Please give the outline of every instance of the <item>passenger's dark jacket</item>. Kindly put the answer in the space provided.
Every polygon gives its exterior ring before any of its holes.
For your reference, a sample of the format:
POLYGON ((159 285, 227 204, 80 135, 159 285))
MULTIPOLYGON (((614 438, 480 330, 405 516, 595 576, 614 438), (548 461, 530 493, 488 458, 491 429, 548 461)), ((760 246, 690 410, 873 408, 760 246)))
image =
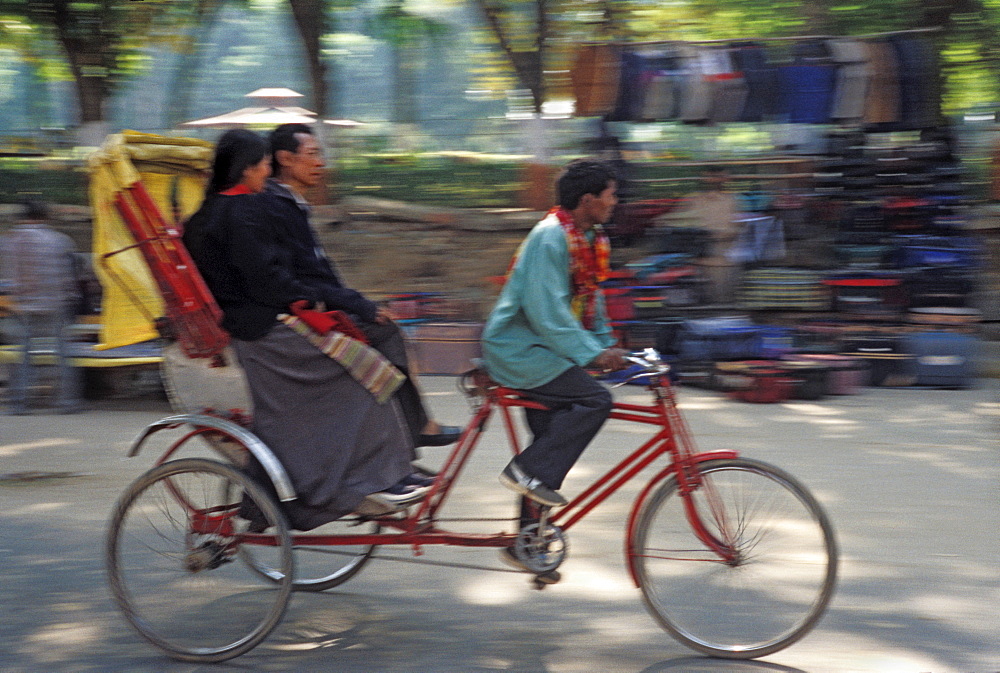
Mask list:
POLYGON ((308 222, 307 213, 287 188, 271 180, 262 194, 210 195, 199 211, 186 223, 183 239, 205 281, 224 314, 222 325, 233 337, 244 340, 255 340, 265 335, 273 326, 279 313, 287 312, 290 303, 304 299, 313 304, 322 302, 328 310, 342 310, 367 322, 374 320, 378 306, 356 291, 345 287, 317 242, 308 222))

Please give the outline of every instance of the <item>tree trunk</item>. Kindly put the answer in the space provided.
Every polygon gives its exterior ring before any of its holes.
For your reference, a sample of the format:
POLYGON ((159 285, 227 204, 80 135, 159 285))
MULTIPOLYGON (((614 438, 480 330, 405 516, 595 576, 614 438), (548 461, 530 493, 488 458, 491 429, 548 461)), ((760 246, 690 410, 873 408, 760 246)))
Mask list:
POLYGON ((81 145, 90 146, 100 144, 107 129, 105 118, 107 101, 111 90, 109 75, 113 61, 114 48, 103 40, 99 33, 88 35, 85 39, 75 35, 71 24, 73 20, 67 7, 60 6, 55 9, 52 19, 56 32, 56 37, 66 56, 73 79, 79 108, 80 122, 78 141, 81 145))
POLYGON ((800 4, 801 11, 801 15, 806 25, 806 31, 811 34, 820 35, 824 35, 831 32, 829 12, 825 3, 817 2, 814 0, 806 0, 800 4))
POLYGON ((535 114, 540 114, 545 97, 543 70, 545 46, 548 35, 547 9, 546 0, 535 0, 535 42, 534 49, 529 51, 515 51, 504 27, 499 9, 484 0, 476 0, 492 32, 510 61, 520 85, 531 92, 535 114))
POLYGON ((91 147, 100 145, 108 130, 106 119, 106 103, 109 96, 110 87, 104 69, 100 66, 91 65, 100 58, 100 54, 87 53, 67 48, 69 56, 70 68, 74 78, 74 87, 77 94, 80 126, 77 131, 77 141, 79 145, 91 147))
POLYGON ((324 0, 289 0, 293 16, 306 53, 306 57, 309 69, 313 98, 313 108, 317 113, 319 119, 323 119, 327 113, 327 103, 326 66, 322 59, 321 50, 321 39, 325 31, 326 24, 324 0))
POLYGON ((947 29, 951 24, 955 14, 981 12, 983 8, 982 0, 924 0, 919 25, 921 27, 939 27, 947 29))

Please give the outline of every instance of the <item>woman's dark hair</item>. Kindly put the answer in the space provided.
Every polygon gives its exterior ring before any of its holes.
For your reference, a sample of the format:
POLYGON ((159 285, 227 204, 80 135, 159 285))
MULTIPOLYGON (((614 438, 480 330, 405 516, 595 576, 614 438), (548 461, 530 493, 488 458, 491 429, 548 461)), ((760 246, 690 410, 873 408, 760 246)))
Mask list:
POLYGON ((213 195, 231 188, 240 182, 246 169, 260 162, 268 153, 267 145, 263 138, 251 131, 242 129, 232 129, 224 133, 217 142, 212 167, 212 173, 207 192, 213 195))
POLYGON ((585 159, 580 159, 569 163, 556 181, 557 202, 564 210, 575 210, 584 194, 600 195, 610 184, 617 181, 617 175, 613 168, 605 162, 585 159))
POLYGON ((272 172, 276 177, 281 169, 277 157, 278 150, 286 150, 296 154, 301 143, 296 134, 302 134, 313 135, 313 131, 309 126, 299 123, 288 123, 277 126, 270 134, 269 139, 270 150, 272 157, 272 172))

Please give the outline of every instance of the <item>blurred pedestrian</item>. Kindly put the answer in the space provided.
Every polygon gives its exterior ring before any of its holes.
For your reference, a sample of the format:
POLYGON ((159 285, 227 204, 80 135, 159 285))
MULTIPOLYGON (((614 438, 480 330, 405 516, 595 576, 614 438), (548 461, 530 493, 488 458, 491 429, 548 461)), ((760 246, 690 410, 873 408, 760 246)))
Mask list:
POLYGON ((712 165, 706 168, 701 179, 702 189, 687 196, 681 207, 657 218, 657 227, 692 227, 706 231, 710 237, 708 250, 694 261, 709 282, 710 300, 714 303, 726 303, 731 300, 738 286, 741 268, 740 264, 733 260, 733 253, 741 230, 744 205, 736 194, 729 190, 729 173, 723 166, 712 165))
POLYGON ((29 410, 30 394, 37 377, 38 369, 31 355, 44 340, 49 342, 44 350, 51 351, 57 361, 58 377, 56 408, 60 413, 72 413, 80 410, 81 377, 79 370, 71 365, 69 352, 70 329, 79 300, 79 287, 75 274, 74 256, 75 246, 70 238, 52 228, 47 222, 49 215, 46 205, 36 200, 23 203, 23 212, 19 222, 0 238, 0 283, 6 287, 11 301, 10 335, 19 350, 19 361, 14 365, 9 386, 8 406, 11 414, 26 414, 29 410))

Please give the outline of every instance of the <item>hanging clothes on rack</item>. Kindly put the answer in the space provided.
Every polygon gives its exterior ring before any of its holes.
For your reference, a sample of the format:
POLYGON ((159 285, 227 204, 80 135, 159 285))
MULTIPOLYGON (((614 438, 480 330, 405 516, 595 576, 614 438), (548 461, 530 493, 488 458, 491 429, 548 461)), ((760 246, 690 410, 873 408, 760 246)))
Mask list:
POLYGON ((639 52, 643 62, 641 84, 643 89, 642 102, 638 121, 665 121, 677 118, 683 77, 681 60, 675 49, 645 49, 639 52))
POLYGON ((783 109, 790 123, 829 124, 835 87, 836 69, 823 42, 810 42, 795 45, 794 50, 794 60, 792 64, 783 66, 779 69, 783 109))
POLYGON ((835 94, 831 114, 832 119, 848 123, 857 122, 863 118, 865 110, 865 102, 871 77, 866 48, 859 40, 849 39, 833 39, 827 41, 826 45, 833 61, 837 65, 835 94))
POLYGON ((871 125, 887 125, 896 124, 901 121, 900 106, 900 86, 898 70, 898 60, 892 46, 886 40, 872 40, 863 42, 871 69, 871 79, 865 102, 864 123, 871 125))
POLYGON ((937 55, 933 43, 918 30, 853 37, 762 38, 758 41, 658 42, 627 45, 587 44, 579 46, 570 74, 578 116, 598 116, 610 121, 634 122, 679 120, 692 124, 779 121, 801 124, 861 123, 873 130, 906 130, 931 128, 940 122, 940 87, 937 55), (791 46, 792 62, 779 67, 760 42, 782 42, 791 46))
POLYGON ((642 107, 642 97, 643 59, 639 54, 630 49, 625 49, 621 55, 619 85, 616 103, 611 114, 607 117, 608 121, 635 121, 639 119, 642 107))
POLYGON ((933 127, 939 122, 940 108, 935 103, 941 96, 933 94, 938 82, 938 64, 933 46, 926 40, 910 35, 889 36, 888 43, 894 48, 898 63, 900 93, 901 123, 902 130, 912 130, 933 127))
POLYGON ((576 116, 605 116, 612 112, 618 97, 621 72, 621 48, 611 44, 590 44, 580 46, 570 71, 571 88, 576 102, 576 116))
POLYGON ((695 46, 688 45, 681 48, 687 85, 684 90, 680 110, 680 119, 687 123, 704 123, 708 121, 711 110, 713 92, 708 77, 712 70, 711 58, 702 49, 695 46))
POLYGON ((736 43, 731 53, 734 68, 742 73, 747 91, 743 107, 736 120, 742 122, 760 122, 776 114, 777 104, 778 77, 776 68, 769 63, 766 50, 757 43, 736 43))
POLYGON ((709 115, 709 120, 716 123, 735 122, 740 117, 747 95, 747 87, 743 74, 735 68, 728 48, 712 47, 704 51, 706 61, 709 65, 709 71, 706 75, 712 93, 709 115))

